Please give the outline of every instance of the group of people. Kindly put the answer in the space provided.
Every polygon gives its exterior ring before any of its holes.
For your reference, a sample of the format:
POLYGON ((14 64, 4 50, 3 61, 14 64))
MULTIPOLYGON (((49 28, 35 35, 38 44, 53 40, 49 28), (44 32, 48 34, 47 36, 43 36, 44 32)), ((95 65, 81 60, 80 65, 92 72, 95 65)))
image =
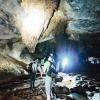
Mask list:
POLYGON ((47 100, 51 100, 51 98, 53 98, 52 90, 52 86, 53 82, 52 84, 53 80, 52 82, 53 78, 53 77, 49 75, 48 74, 48 73, 51 69, 50 70, 51 64, 56 65, 54 66, 57 73, 59 70, 59 61, 57 64, 54 59, 53 54, 50 54, 48 58, 47 59, 46 61, 45 56, 42 60, 41 58, 41 62, 39 65, 38 60, 39 59, 34 59, 31 63, 27 65, 27 67, 30 71, 29 70, 30 74, 30 89, 34 90, 35 85, 34 87, 36 76, 37 71, 38 69, 41 75, 41 78, 43 74, 46 74, 45 79, 45 88, 47 99, 47 100))

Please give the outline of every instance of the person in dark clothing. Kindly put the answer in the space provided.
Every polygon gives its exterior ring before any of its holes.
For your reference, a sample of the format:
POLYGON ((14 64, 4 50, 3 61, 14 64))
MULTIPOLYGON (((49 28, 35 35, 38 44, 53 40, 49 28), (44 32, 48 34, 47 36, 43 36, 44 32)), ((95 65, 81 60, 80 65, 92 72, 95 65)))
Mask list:
MULTIPOLYGON (((38 59, 36 59, 32 61, 27 67, 29 69, 30 77, 30 89, 34 90, 34 89, 35 85, 34 87, 36 77, 37 69, 40 67, 38 63, 38 59)), ((40 70, 39 69, 39 71, 40 71, 40 70)))

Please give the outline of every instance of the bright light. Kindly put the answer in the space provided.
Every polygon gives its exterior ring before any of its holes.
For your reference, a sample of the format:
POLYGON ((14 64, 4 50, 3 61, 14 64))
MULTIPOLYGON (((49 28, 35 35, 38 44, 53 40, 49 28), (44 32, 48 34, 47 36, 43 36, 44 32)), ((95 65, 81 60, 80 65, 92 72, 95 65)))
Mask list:
POLYGON ((32 6, 28 6, 28 8, 27 6, 25 10, 27 15, 27 17, 26 15, 24 19, 23 17, 22 27, 21 30, 22 40, 24 44, 25 42, 25 44, 28 48, 28 50, 29 48, 31 52, 34 52, 35 47, 37 43, 39 37, 44 28, 44 26, 46 19, 46 13, 45 13, 43 8, 41 7, 34 6, 36 7, 32 6))
POLYGON ((29 35, 33 35, 36 36, 41 30, 42 32, 43 27, 40 26, 43 26, 45 19, 45 13, 41 10, 43 9, 33 8, 31 9, 30 10, 27 17, 24 19, 23 20, 23 29, 24 27, 23 31, 24 30, 29 33, 31 34, 29 35))
POLYGON ((64 67, 69 63, 68 58, 64 58, 62 62, 63 67, 64 67))

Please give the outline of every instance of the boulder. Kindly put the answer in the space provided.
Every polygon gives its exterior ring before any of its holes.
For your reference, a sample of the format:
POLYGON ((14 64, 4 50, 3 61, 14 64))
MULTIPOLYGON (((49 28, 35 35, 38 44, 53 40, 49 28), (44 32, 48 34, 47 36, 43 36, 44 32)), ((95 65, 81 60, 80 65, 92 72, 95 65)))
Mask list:
POLYGON ((56 86, 52 88, 53 93, 58 94, 64 94, 68 95, 69 93, 69 88, 65 87, 56 86))
POLYGON ((86 91, 86 89, 81 86, 76 86, 78 87, 75 87, 71 89, 71 93, 76 93, 81 94, 85 96, 87 96, 86 91))

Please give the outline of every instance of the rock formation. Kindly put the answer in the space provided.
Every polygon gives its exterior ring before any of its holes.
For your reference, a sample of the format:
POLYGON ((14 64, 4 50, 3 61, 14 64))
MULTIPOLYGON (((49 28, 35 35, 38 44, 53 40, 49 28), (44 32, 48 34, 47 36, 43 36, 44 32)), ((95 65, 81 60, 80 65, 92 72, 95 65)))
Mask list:
MULTIPOLYGON (((100 0, 48 0, 0 0, 0 56, 0 60, 5 59, 10 60, 10 57, 15 60, 21 62, 25 63, 29 63, 34 57, 34 53, 40 56, 46 55, 47 54, 51 52, 53 52, 60 58, 64 55, 65 55, 66 51, 70 52, 74 55, 73 59, 77 58, 75 54, 80 54, 86 51, 88 56, 92 56, 91 55, 100 57, 100 52, 99 54, 100 47, 99 43, 100 39, 100 0)), ((1 65, 0 67, 1 69, 6 66, 5 65, 1 65)), ((7 61, 3 60, 3 64, 7 61)), ((11 63, 16 63, 14 62, 11 61, 11 63)))

